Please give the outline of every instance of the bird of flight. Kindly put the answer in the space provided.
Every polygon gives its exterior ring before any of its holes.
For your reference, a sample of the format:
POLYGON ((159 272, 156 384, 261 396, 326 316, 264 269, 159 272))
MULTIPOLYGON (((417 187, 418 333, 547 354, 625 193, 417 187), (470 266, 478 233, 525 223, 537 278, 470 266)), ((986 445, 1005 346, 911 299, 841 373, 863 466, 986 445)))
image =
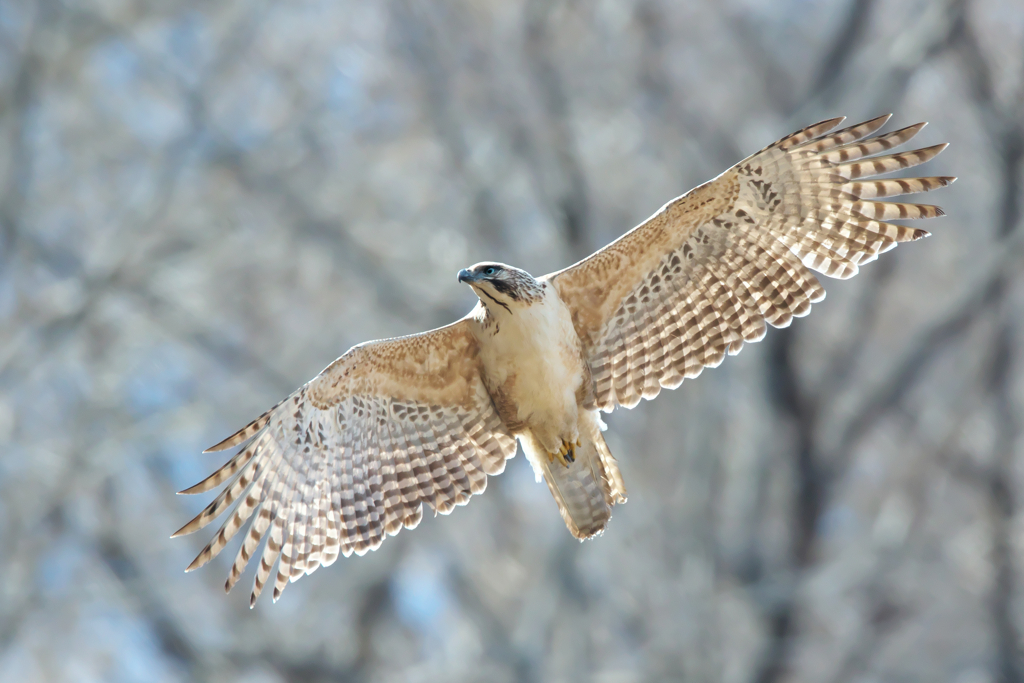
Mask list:
POLYGON ((875 136, 889 115, 833 132, 843 118, 824 121, 787 136, 668 204, 639 226, 576 265, 539 278, 504 263, 480 263, 457 274, 480 298, 466 318, 422 334, 358 344, 286 399, 208 451, 245 446, 209 478, 180 493, 195 494, 226 484, 210 505, 173 536, 199 531, 234 505, 219 530, 186 571, 205 565, 252 518, 224 587, 231 590, 264 538, 249 605, 254 605, 276 565, 274 601, 289 583, 344 556, 376 549, 385 537, 419 524, 424 504, 444 515, 486 488, 487 476, 501 473, 519 441, 539 480, 543 477, 571 534, 582 540, 603 532, 615 504, 626 502, 626 489, 615 459, 604 441, 599 413, 654 397, 764 337, 767 324, 783 328, 826 294, 811 270, 844 280, 858 273, 858 267, 900 243, 929 235, 926 231, 888 221, 943 216, 938 206, 874 200, 932 190, 954 182, 952 176, 862 180, 926 162, 946 148, 945 144, 899 153, 888 152, 911 139, 925 123, 875 136))

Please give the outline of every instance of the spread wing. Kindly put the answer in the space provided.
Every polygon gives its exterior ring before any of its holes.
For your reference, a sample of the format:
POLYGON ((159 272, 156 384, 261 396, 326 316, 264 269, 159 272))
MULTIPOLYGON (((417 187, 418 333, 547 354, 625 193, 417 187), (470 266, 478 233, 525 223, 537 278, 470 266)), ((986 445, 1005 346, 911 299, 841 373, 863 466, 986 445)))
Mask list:
POLYGON ((893 154, 881 154, 911 139, 925 123, 865 139, 885 125, 888 115, 829 134, 843 119, 828 120, 792 134, 734 166, 719 177, 670 202, 647 221, 588 258, 548 277, 570 309, 592 370, 595 387, 595 406, 608 412, 618 405, 630 407, 699 374, 704 366, 717 366, 727 353, 737 354, 745 341, 757 341, 764 337, 767 323, 779 328, 808 313, 812 304, 826 295, 810 269, 841 279, 852 277, 862 265, 901 242, 927 237, 926 231, 887 222, 893 219, 930 218, 944 214, 937 206, 873 201, 881 198, 930 190, 950 184, 955 178, 944 177, 868 180, 861 179, 917 165, 935 157, 946 145, 893 154))
POLYGON ((224 587, 231 590, 265 536, 269 537, 261 554, 250 603, 254 605, 275 563, 279 560, 274 591, 275 601, 288 583, 335 561, 339 555, 362 554, 379 546, 386 534, 394 535, 404 527, 413 528, 420 522, 424 503, 443 515, 486 488, 486 476, 503 472, 505 460, 515 454, 516 442, 501 423, 481 379, 477 343, 464 320, 428 333, 356 346, 295 393, 210 451, 247 444, 208 479, 181 493, 201 493, 228 482, 212 503, 174 536, 198 531, 236 504, 218 532, 187 569, 197 569, 218 554, 247 521, 253 518, 224 587))

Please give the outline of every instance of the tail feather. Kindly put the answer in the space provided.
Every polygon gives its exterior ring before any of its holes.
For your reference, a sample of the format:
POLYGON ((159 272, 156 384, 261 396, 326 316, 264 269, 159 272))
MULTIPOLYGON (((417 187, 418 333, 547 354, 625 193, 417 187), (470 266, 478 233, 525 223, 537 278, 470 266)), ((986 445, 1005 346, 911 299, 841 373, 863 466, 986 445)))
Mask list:
POLYGON ((600 431, 598 417, 589 411, 581 410, 579 423, 581 444, 576 450, 575 461, 566 467, 556 460, 552 462, 543 454, 531 459, 537 464, 557 504, 562 517, 571 533, 577 538, 582 540, 601 534, 611 517, 611 507, 626 500, 626 490, 614 458, 610 452, 600 431))
MULTIPOLYGON (((617 461, 610 451, 599 429, 596 433, 595 442, 605 485, 606 499, 609 505, 622 504, 627 503, 627 493, 624 481, 618 468, 617 461)), ((599 414, 595 413, 595 418, 599 419, 599 414)))
POLYGON ((545 464, 544 478, 557 503, 562 517, 570 531, 576 538, 583 539, 590 538, 602 532, 611 516, 611 509, 605 498, 599 477, 595 472, 595 464, 599 463, 593 443, 584 440, 583 447, 577 449, 576 460, 567 468, 557 461, 545 464))

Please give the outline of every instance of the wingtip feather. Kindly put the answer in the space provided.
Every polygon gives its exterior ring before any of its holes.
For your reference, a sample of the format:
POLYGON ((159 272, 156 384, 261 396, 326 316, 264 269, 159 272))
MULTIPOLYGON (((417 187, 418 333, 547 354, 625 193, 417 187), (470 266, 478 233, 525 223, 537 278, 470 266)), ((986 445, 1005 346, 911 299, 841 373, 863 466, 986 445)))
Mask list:
POLYGON ((182 490, 176 492, 176 495, 192 495, 203 492, 207 491, 209 487, 204 487, 204 485, 209 478, 208 478, 192 486, 182 490))
POLYGON ((207 448, 202 451, 203 454, 218 452, 229 449, 240 442, 233 440, 245 429, 235 433, 213 446, 207 448))
POLYGON ((190 534, 201 529, 209 522, 209 517, 205 523, 203 519, 209 509, 208 508, 196 516, 172 534, 171 538, 176 538, 190 534))
POLYGON ((188 527, 193 524, 191 520, 190 522, 183 526, 173 533, 170 537, 172 539, 178 538, 192 533, 196 529, 189 529, 188 527))
POLYGON ((818 136, 826 134, 842 124, 847 120, 847 116, 840 116, 824 120, 807 127, 802 131, 814 130, 818 136))
POLYGON ((910 125, 902 129, 893 132, 893 133, 910 132, 905 141, 906 142, 913 138, 925 128, 929 123, 925 121, 910 125))
POLYGON ((184 572, 189 573, 205 565, 214 555, 210 552, 209 545, 200 552, 186 568, 184 572))
POLYGON ((886 113, 864 122, 859 125, 866 126, 864 125, 871 126, 876 130, 882 128, 892 117, 894 113, 886 113))
POLYGON ((204 450, 203 453, 211 453, 225 450, 248 441, 266 426, 274 412, 281 403, 275 406, 239 430, 220 442, 204 450))

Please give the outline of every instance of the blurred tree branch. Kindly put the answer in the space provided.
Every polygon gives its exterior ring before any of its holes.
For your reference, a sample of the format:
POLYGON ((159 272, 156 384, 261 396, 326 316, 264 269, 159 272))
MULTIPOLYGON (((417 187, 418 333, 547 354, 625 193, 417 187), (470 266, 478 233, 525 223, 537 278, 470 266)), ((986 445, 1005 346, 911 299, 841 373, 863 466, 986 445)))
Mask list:
MULTIPOLYGON (((772 683, 785 677, 796 627, 799 587, 804 572, 813 564, 822 514, 829 507, 832 492, 844 475, 856 441, 868 434, 874 423, 889 412, 913 385, 913 381, 937 352, 964 330, 976 313, 973 299, 965 312, 941 323, 903 364, 887 375, 890 379, 884 387, 868 395, 860 408, 846 424, 838 448, 825 450, 818 444, 817 425, 822 395, 813 395, 803 388, 794 364, 795 331, 785 330, 777 331, 771 356, 769 389, 773 404, 785 421, 793 425, 796 443, 792 446, 795 483, 791 515, 790 552, 793 581, 782 600, 769 602, 766 607, 769 637, 759 665, 751 677, 758 683, 772 683)), ((953 1, 932 8, 933 17, 902 37, 905 47, 876 80, 879 88, 874 94, 891 101, 906 88, 910 74, 922 66, 930 56, 948 47, 952 41, 951 30, 934 31, 935 24, 952 25, 962 8, 959 2, 953 1)), ((833 78, 850 58, 871 8, 870 3, 856 3, 827 55, 819 78, 833 78)), ((816 109, 830 98, 827 89, 811 92, 799 110, 816 109)), ((851 347, 844 347, 831 367, 842 373, 850 366, 851 347)), ((830 378, 825 385, 836 386, 830 378)), ((864 301, 871 303, 870 293, 864 301)))
POLYGON ((526 0, 523 55, 545 113, 546 144, 553 150, 556 163, 551 175, 555 183, 556 206, 560 212, 560 221, 571 258, 580 259, 589 252, 590 209, 586 178, 578 157, 577 143, 570 125, 569 101, 562 78, 551 56, 551 38, 548 26, 551 14, 556 6, 546 0, 526 0))

